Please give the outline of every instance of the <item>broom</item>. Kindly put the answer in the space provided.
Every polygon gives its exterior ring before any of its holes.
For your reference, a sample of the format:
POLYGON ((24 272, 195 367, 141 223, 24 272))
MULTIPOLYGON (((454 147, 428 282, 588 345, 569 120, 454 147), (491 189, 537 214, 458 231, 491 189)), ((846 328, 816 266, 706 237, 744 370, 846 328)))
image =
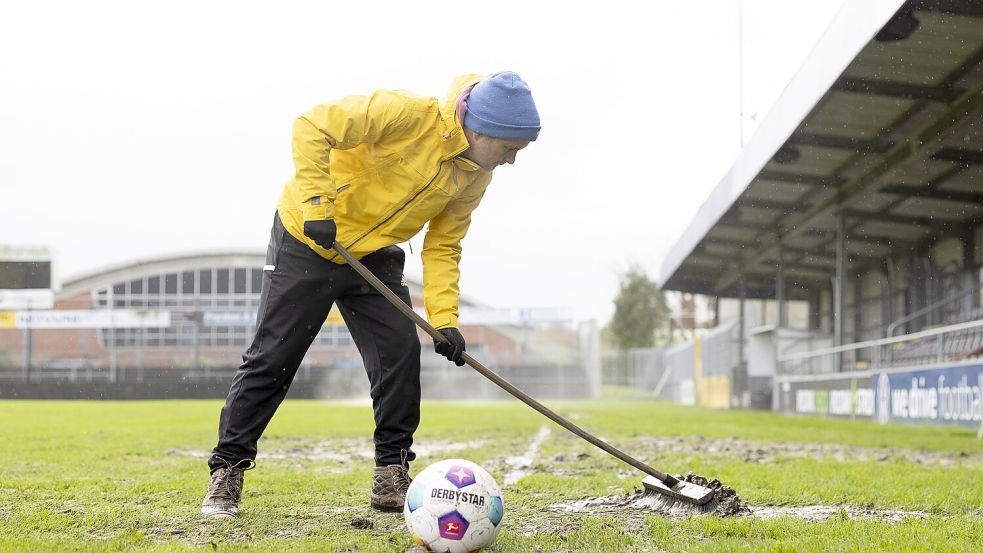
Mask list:
MULTIPOLYGON (((519 400, 569 431, 620 460, 647 474, 642 482, 644 489, 643 497, 663 495, 655 506, 661 510, 695 509, 700 512, 710 512, 713 508, 714 489, 682 480, 660 471, 636 459, 586 431, 529 396, 464 352, 461 359, 473 369, 519 400)), ((446 338, 404 302, 353 256, 339 243, 335 241, 332 248, 377 291, 385 297, 395 307, 434 339, 440 342, 447 342, 446 338)))

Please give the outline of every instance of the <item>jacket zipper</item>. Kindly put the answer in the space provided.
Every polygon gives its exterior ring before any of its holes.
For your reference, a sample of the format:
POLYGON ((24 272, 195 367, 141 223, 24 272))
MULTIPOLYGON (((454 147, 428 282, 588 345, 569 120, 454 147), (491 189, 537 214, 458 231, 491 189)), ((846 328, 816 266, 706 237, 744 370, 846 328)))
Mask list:
MULTIPOLYGON (((411 197, 401 206, 384 219, 357 238, 345 246, 346 249, 350 249, 356 244, 375 230, 390 220, 402 211, 431 186, 439 175, 444 164, 458 155, 465 150, 462 150, 449 157, 441 159, 436 172, 424 186, 411 197)), ((333 260, 339 255, 336 253, 328 260, 333 260)))

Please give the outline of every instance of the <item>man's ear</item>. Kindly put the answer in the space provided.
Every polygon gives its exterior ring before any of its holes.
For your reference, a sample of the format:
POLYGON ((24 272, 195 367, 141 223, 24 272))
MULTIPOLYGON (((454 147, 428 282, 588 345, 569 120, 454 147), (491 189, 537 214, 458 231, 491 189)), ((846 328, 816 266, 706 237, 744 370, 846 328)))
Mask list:
POLYGON ((469 143, 470 144, 474 144, 483 140, 485 137, 469 128, 464 127, 464 133, 469 143))

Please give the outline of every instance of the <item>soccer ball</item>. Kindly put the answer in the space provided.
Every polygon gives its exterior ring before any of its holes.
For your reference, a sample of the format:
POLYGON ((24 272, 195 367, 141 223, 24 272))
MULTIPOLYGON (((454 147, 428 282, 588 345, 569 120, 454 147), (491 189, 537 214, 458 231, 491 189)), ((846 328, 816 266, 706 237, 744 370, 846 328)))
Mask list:
POLYGON ((427 467, 414 478, 407 492, 403 511, 407 526, 416 541, 435 552, 462 553, 476 551, 492 543, 498 531, 504 515, 504 505, 499 487, 493 478, 477 464, 463 459, 450 459, 435 463, 427 467))

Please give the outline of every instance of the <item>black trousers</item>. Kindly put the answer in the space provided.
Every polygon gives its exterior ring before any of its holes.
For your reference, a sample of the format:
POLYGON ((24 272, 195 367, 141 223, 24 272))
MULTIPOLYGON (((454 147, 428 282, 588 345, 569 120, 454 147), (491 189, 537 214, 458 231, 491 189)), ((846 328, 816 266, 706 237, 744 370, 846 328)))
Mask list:
MULTIPOLYGON (((325 320, 335 301, 360 353, 369 379, 376 427, 374 432, 375 458, 378 467, 412 461, 415 457, 410 448, 420 417, 420 343, 414 325, 349 266, 327 261, 288 233, 277 216, 274 220, 264 273, 255 337, 243 356, 243 363, 237 371, 220 417, 218 443, 209 459, 210 470, 256 457, 257 442, 284 398, 302 360, 325 320)), ((361 261, 406 303, 410 304, 409 290, 403 282, 404 251, 393 245, 365 256, 361 261)))

